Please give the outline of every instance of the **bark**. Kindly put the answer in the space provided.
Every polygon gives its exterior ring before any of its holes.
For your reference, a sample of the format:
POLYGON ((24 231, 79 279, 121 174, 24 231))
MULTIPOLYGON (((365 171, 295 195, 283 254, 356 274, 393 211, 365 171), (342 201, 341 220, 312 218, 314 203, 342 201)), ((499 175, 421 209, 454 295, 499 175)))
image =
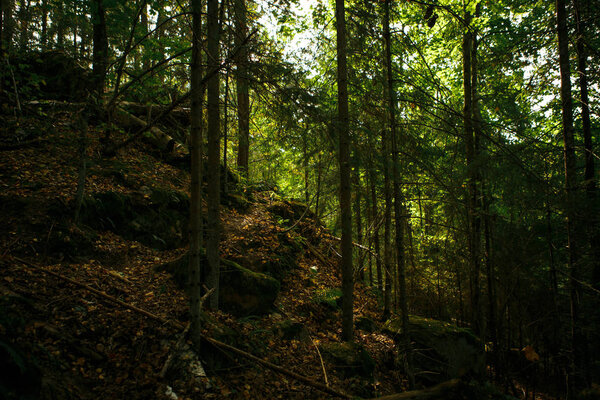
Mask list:
POLYGON ((202 24, 201 19, 202 4, 201 0, 192 0, 193 24, 193 44, 191 70, 191 136, 190 151, 191 155, 190 218, 190 251, 188 277, 190 300, 191 335, 195 343, 200 332, 201 282, 201 250, 203 242, 202 197, 202 155, 203 151, 202 142, 203 133, 202 128, 203 110, 202 106, 203 90, 200 82, 202 78, 201 35, 202 24))
POLYGON ((587 211, 590 230, 588 235, 592 256, 593 263, 592 270, 592 283, 595 289, 600 289, 600 222, 598 218, 597 193, 595 178, 594 152, 590 116, 587 62, 586 33, 587 26, 586 19, 590 16, 585 12, 589 10, 589 5, 587 1, 583 0, 573 0, 576 20, 576 29, 577 37, 576 41, 579 83, 580 91, 581 120, 584 145, 584 156, 585 162, 584 183, 588 199, 588 207, 587 211))
MULTIPOLYGON (((207 220, 207 248, 208 270, 206 282, 209 289, 216 288, 209 300, 209 307, 214 310, 218 309, 219 285, 219 261, 220 221, 219 199, 220 195, 220 170, 219 166, 220 152, 220 123, 219 74, 217 73, 208 80, 207 87, 208 156, 207 185, 208 183, 207 198, 208 211, 207 220)), ((207 63, 210 69, 219 69, 219 38, 220 34, 219 19, 219 0, 207 0, 207 63)))
POLYGON ((2 26, 0 32, 1 36, 0 49, 0 56, 10 52, 12 46, 12 42, 14 29, 14 20, 13 16, 14 8, 14 0, 0 0, 1 8, 1 14, 2 26))
MULTIPOLYGON (((227 171, 228 165, 227 159, 228 145, 228 129, 229 99, 229 68, 227 68, 225 75, 225 92, 224 96, 223 117, 223 167, 224 171, 227 171)), ((226 196, 228 189, 228 173, 223 174, 223 192, 226 196)))
MULTIPOLYGON (((371 191, 372 209, 372 213, 374 221, 378 218, 378 202, 376 192, 374 173, 371 170, 371 191)), ((383 283, 382 270, 382 261, 380 257, 376 257, 376 266, 377 286, 380 292, 383 290, 382 283, 383 283)), ((378 223, 376 223, 373 232, 373 242, 376 254, 380 252, 380 242, 379 231, 380 227, 378 223)))
POLYGON ((383 32, 385 44, 385 61, 387 80, 388 109, 391 141, 392 149, 393 179, 396 250, 396 260, 398 287, 398 299, 402 322, 403 338, 403 349, 405 353, 405 369, 409 378, 409 383, 410 387, 414 387, 414 377, 412 373, 411 358, 411 344, 409 332, 409 321, 406 288, 404 238, 404 226, 406 222, 404 214, 403 197, 400 185, 400 165, 398 153, 397 133, 396 124, 396 96, 393 79, 390 25, 390 0, 385 0, 384 7, 383 32))
POLYGON ((104 7, 103 0, 94 0, 92 8, 93 30, 93 76, 96 95, 101 100, 104 94, 106 73, 108 62, 108 43, 106 27, 105 11, 104 7))
POLYGON ((40 42, 42 51, 45 51, 47 47, 47 43, 48 11, 48 6, 47 1, 49 0, 42 0, 41 10, 42 14, 41 23, 41 31, 40 42))
MULTIPOLYGON (((354 209, 356 220, 357 243, 362 244, 363 242, 363 234, 361 210, 361 195, 360 176, 359 167, 357 166, 355 171, 354 200, 354 209)), ((359 272, 359 278, 363 283, 365 280, 365 276, 363 266, 364 257, 358 257, 357 268, 359 272)))
POLYGON ((342 339, 346 341, 353 341, 353 283, 352 246, 352 223, 351 200, 350 169, 350 146, 348 100, 347 77, 347 45, 344 0, 336 0, 335 14, 337 39, 337 73, 338 95, 338 125, 339 155, 338 153, 340 176, 340 215, 342 227, 341 257, 342 293, 342 339))
MULTIPOLYGON (((471 308, 470 321, 476 334, 481 333, 480 318, 480 304, 479 281, 480 276, 479 247, 480 240, 478 232, 477 199, 475 156, 475 144, 473 128, 472 63, 473 34, 466 30, 463 34, 463 88, 464 102, 463 111, 464 139, 466 150, 467 180, 467 211, 469 231, 468 236, 470 279, 470 294, 471 308)), ((469 28, 472 18, 469 13, 465 11, 465 30, 469 28)))
POLYGON ((565 183, 566 202, 565 207, 566 223, 568 243, 568 265, 570 273, 570 301, 572 364, 572 370, 573 378, 569 380, 571 389, 583 386, 582 378, 584 353, 583 346, 585 340, 581 331, 579 316, 581 294, 580 277, 578 262, 579 257, 578 250, 576 218, 576 206, 575 202, 577 186, 576 173, 576 165, 573 120, 573 113, 571 89, 567 25, 565 0, 556 0, 556 11, 561 90, 562 125, 564 148, 565 183))
POLYGON ((247 13, 245 0, 235 0, 234 8, 236 29, 236 36, 235 38, 236 46, 241 46, 240 50, 236 59, 236 79, 238 110, 238 148, 237 161, 238 169, 242 176, 248 179, 249 167, 249 130, 250 114, 249 91, 248 65, 248 54, 247 47, 241 44, 244 39, 247 35, 247 13))

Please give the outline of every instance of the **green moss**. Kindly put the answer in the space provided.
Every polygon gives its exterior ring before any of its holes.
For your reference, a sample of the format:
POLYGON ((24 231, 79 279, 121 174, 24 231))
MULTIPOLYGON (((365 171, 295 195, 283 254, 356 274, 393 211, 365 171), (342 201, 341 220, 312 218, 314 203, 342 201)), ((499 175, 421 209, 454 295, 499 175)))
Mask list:
POLYGON ((334 368, 347 377, 359 376, 371 378, 375 367, 375 362, 367 351, 360 345, 356 343, 342 342, 343 343, 334 342, 332 343, 326 343, 319 346, 320 352, 326 360, 333 364, 334 368))
MULTIPOLYGON (((418 351, 414 353, 414 363, 418 370, 437 372, 437 376, 432 382, 465 376, 480 377, 485 374, 485 356, 481 342, 468 328, 462 328, 446 322, 411 315, 409 326, 411 340, 417 343, 418 351)), ((395 318, 386 322, 383 330, 396 336, 402 335, 401 318, 395 318)), ((435 375, 421 375, 425 377, 432 377, 435 375)))

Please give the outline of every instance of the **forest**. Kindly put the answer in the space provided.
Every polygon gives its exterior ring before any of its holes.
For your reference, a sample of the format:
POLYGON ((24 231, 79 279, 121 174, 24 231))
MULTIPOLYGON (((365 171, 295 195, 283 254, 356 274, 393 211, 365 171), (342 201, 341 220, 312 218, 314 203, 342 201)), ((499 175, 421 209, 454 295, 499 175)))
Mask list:
POLYGON ((0 399, 450 399, 600 399, 600 197, 597 168, 600 127, 600 2, 591 0, 0 0, 0 399))

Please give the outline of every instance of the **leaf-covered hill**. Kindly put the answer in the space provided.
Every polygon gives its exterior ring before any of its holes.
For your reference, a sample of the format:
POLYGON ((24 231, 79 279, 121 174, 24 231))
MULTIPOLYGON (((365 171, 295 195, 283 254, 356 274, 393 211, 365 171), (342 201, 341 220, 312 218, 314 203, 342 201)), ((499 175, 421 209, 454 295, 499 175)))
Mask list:
MULTIPOLYGON (((147 144, 135 144, 109 159, 101 156, 97 138, 102 136, 101 127, 89 126, 87 153, 89 164, 79 222, 74 223, 75 194, 80 163, 78 135, 70 112, 21 118, 17 128, 41 140, 25 143, 14 137, 16 120, 8 119, 1 136, 5 147, 0 160, 1 182, 0 209, 4 218, 0 230, 0 350, 2 354, 0 388, 7 398, 91 399, 100 398, 328 398, 328 394, 206 342, 199 355, 207 377, 195 375, 190 367, 195 356, 176 344, 182 332, 172 325, 184 326, 189 319, 185 280, 189 173, 164 163, 147 144), (175 324, 166 324, 99 296, 94 290, 175 324)), ((275 192, 240 188, 224 196, 222 216, 223 292, 229 293, 222 303, 230 312, 205 312, 204 334, 315 381, 349 394, 366 398, 403 391, 407 386, 393 331, 381 329, 377 290, 357 283, 355 309, 357 327, 354 346, 341 345, 340 290, 337 249, 338 243, 317 221, 304 204, 283 199, 275 192), (265 279, 275 282, 272 300, 253 288, 265 279)))

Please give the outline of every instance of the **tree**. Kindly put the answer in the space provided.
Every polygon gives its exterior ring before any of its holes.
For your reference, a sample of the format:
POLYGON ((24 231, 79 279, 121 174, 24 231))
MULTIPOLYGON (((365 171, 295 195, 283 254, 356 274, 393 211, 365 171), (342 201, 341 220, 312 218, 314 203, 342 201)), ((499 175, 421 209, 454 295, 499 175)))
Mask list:
POLYGON ((391 141, 393 178, 394 211, 397 273, 399 293, 399 303, 402 321, 403 341, 405 356, 405 369, 408 373, 410 386, 414 388, 414 377, 412 373, 411 358, 411 346, 409 330, 409 321, 405 271, 404 231, 405 221, 402 191, 400 184, 400 166, 398 151, 396 119, 396 94, 393 75, 392 64, 392 52, 390 26, 390 0, 385 0, 384 5, 383 32, 385 47, 385 66, 387 78, 387 92, 388 100, 387 104, 389 116, 389 129, 391 141))
POLYGON ((566 9, 565 0, 556 0, 556 18, 558 39, 559 61, 561 84, 562 127, 564 150, 564 164, 566 201, 565 209, 568 245, 568 263, 571 279, 570 285, 571 327, 572 367, 573 379, 572 388, 583 386, 582 378, 585 356, 584 343, 585 339, 581 330, 581 323, 579 314, 581 293, 578 249, 579 244, 577 240, 578 227, 576 223, 577 214, 576 210, 577 184, 572 102, 568 42, 568 35, 566 19, 566 9))
POLYGON ((108 43, 106 27, 106 21, 104 4, 104 0, 93 0, 92 9, 93 35, 93 72, 94 88, 96 95, 101 100, 103 96, 105 88, 105 82, 108 63, 108 43))
MULTIPOLYGON (((219 94, 220 76, 216 72, 207 82, 208 157, 207 164, 207 205, 208 209, 207 220, 207 251, 208 269, 206 281, 208 289, 215 289, 209 300, 209 306, 213 309, 218 309, 219 287, 219 275, 220 254, 219 250, 220 234, 220 124, 220 107, 219 94)), ((207 63, 210 70, 215 70, 219 68, 220 61, 219 56, 219 39, 220 35, 219 16, 219 0, 207 0, 207 63)))
POLYGON ((202 25, 201 20, 202 4, 201 0, 192 0, 193 31, 192 33, 193 47, 191 67, 191 143, 190 147, 191 159, 191 181, 190 192, 191 196, 190 207, 190 249, 188 279, 190 297, 191 333, 193 340, 197 339, 200 328, 201 267, 201 252, 203 240, 202 203, 202 168, 203 150, 202 139, 203 111, 202 104, 203 90, 201 86, 202 72, 201 41, 202 37, 201 32, 202 25))
POLYGON ((340 263, 342 279, 342 338, 346 341, 353 341, 353 287, 354 283, 353 276, 352 253, 352 224, 350 166, 350 141, 349 128, 347 74, 347 48, 344 0, 336 0, 335 10, 337 42, 337 103, 338 113, 337 128, 339 148, 338 154, 340 181, 339 201, 342 230, 341 252, 342 256, 340 263))
POLYGON ((239 48, 236 64, 237 107, 238 117, 238 148, 237 161, 238 169, 244 178, 248 178, 249 170, 249 136, 250 114, 249 89, 248 66, 248 55, 247 46, 243 44, 246 39, 247 33, 247 13, 245 0, 235 0, 234 6, 235 22, 236 26, 235 43, 239 48))

